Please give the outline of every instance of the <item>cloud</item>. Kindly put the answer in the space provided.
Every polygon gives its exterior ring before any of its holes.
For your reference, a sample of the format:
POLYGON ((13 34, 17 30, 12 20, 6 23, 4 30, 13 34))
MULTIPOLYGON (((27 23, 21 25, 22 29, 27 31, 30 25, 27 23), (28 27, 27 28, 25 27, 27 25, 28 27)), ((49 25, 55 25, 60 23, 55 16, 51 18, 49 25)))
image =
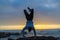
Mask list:
POLYGON ((59 8, 60 4, 58 0, 37 0, 35 1, 36 5, 35 3, 36 7, 41 7, 43 10, 45 10, 43 9, 48 10, 46 9, 51 10, 55 9, 60 8, 60 6, 59 8))
MULTIPOLYGON (((0 18, 1 19, 0 22, 5 21, 7 22, 8 20, 10 21, 11 20, 11 22, 16 23, 17 22, 20 23, 22 20, 25 21, 25 19, 24 18, 26 17, 24 16, 23 9, 25 9, 26 7, 28 7, 28 6, 35 9, 35 15, 37 15, 37 18, 38 18, 38 15, 37 14, 41 14, 41 16, 48 17, 48 18, 51 18, 53 20, 53 17, 54 19, 57 19, 56 23, 58 20, 60 20, 60 18, 59 18, 60 16, 59 16, 60 14, 59 14, 60 13, 60 1, 59 0, 33 0, 31 1, 31 0, 0 0, 0 18), (18 20, 17 19, 20 19, 20 21, 18 22, 18 20), (14 22, 12 21, 13 19, 15 20, 14 22), (15 22, 15 21, 17 21, 15 22)), ((50 21, 50 20, 47 20, 50 21)), ((3 24, 4 22, 2 23, 3 24)), ((44 21, 44 19, 43 20, 44 21)), ((36 16, 35 17, 36 17, 36 16)), ((41 17, 42 18, 42 17, 41 17)))

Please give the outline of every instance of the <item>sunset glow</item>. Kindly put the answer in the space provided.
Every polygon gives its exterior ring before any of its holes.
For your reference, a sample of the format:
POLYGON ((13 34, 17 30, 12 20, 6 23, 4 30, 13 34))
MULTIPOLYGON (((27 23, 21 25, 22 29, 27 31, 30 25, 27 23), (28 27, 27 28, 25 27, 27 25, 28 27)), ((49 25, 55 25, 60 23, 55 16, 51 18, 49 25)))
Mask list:
MULTIPOLYGON (((0 26, 0 30, 20 30, 24 28, 24 25, 7 25, 9 26, 5 25, 7 26, 0 26)), ((60 27, 60 25, 35 25, 35 29, 39 30, 48 29, 59 29, 60 27)))

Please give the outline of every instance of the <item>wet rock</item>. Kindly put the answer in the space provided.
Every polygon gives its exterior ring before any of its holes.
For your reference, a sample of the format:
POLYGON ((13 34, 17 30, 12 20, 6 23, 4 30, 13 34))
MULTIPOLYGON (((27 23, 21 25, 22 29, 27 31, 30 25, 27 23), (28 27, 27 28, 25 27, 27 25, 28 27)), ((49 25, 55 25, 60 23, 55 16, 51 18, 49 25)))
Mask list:
POLYGON ((45 36, 38 36, 35 38, 34 36, 32 37, 21 38, 15 39, 18 40, 57 40, 57 38, 52 36, 47 36, 49 37, 45 36))
POLYGON ((10 35, 9 34, 4 32, 0 32, 0 38, 9 37, 10 35))
POLYGON ((13 40, 15 39, 8 38, 8 40, 13 40))

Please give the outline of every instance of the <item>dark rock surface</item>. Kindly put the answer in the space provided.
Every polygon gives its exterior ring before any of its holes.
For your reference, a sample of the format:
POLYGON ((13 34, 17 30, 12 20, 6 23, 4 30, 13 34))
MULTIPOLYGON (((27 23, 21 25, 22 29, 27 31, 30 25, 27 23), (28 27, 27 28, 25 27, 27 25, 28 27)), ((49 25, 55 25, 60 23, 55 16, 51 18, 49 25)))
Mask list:
POLYGON ((37 37, 34 36, 21 38, 19 37, 15 38, 11 38, 10 35, 18 35, 19 36, 21 34, 17 33, 10 33, 0 32, 0 38, 5 38, 6 36, 8 40, 59 40, 60 38, 52 36, 35 36, 37 37))
POLYGON ((12 35, 21 35, 18 33, 10 33, 4 32, 0 32, 0 38, 3 38, 8 37, 12 35))
POLYGON ((34 36, 30 37, 20 38, 14 39, 8 38, 8 40, 57 40, 57 38, 52 36, 47 36, 49 37, 43 36, 39 36, 35 37, 34 36))
POLYGON ((9 37, 10 35, 9 34, 4 32, 0 32, 0 38, 9 37))

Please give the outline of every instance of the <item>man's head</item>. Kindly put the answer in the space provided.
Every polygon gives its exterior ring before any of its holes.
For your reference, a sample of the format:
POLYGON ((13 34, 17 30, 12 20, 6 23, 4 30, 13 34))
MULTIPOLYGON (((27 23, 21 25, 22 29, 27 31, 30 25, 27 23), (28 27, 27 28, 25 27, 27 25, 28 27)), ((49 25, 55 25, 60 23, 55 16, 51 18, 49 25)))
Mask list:
POLYGON ((32 28, 30 27, 28 27, 28 31, 31 32, 32 30, 32 28))

